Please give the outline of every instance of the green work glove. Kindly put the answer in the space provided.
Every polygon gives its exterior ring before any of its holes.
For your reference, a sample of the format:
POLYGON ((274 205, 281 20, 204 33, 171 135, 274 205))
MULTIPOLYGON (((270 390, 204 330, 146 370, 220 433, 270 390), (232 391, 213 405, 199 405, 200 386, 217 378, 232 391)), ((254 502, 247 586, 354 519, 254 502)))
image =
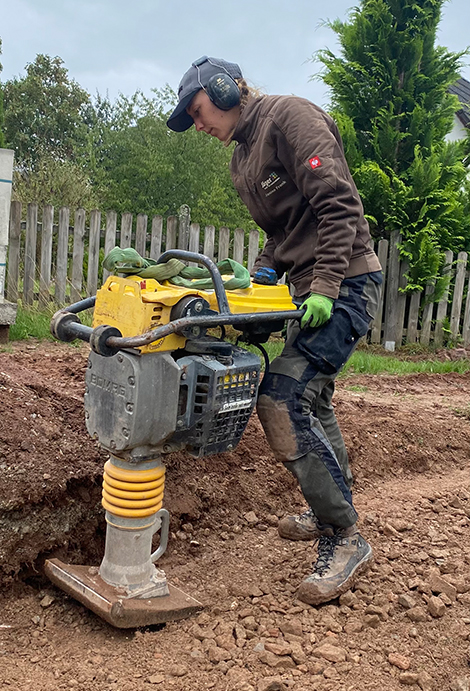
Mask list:
POLYGON ((320 326, 329 320, 331 316, 334 300, 326 296, 315 294, 311 294, 301 305, 300 309, 305 309, 305 313, 301 320, 301 328, 314 327, 320 326))

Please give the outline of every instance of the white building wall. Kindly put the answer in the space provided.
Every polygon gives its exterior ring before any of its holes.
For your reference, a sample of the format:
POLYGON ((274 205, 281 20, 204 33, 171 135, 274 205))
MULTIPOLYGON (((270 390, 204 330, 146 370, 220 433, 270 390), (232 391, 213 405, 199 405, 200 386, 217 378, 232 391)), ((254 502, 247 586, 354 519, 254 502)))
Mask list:
POLYGON ((453 128, 449 134, 444 138, 448 141, 457 141, 462 139, 466 137, 467 133, 466 129, 462 123, 456 115, 454 115, 454 123, 453 128))

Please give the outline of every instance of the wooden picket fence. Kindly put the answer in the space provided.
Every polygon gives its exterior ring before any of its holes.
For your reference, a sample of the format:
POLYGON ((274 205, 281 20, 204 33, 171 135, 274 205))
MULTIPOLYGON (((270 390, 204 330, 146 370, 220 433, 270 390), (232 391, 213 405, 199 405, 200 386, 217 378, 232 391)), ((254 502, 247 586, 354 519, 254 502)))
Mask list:
MULTIPOLYGON (((118 228, 118 214, 113 210, 104 214, 96 210, 88 214, 82 209, 75 210, 72 226, 70 209, 64 207, 59 210, 56 225, 53 206, 44 206, 40 221, 38 206, 32 202, 26 208, 26 220, 22 221, 22 205, 12 201, 11 209, 6 298, 15 303, 20 298, 26 306, 38 301, 41 306, 51 304, 64 305, 94 294, 107 277, 107 272, 100 269, 100 261, 116 244, 122 248, 134 247, 140 255, 157 260, 163 251, 175 248, 201 252, 217 262, 230 257, 251 269, 260 248, 260 234, 258 230, 218 228, 208 225, 202 231, 198 224, 191 223, 189 206, 182 206, 178 216, 154 216, 150 222, 146 214, 138 214, 134 222, 132 214, 122 213, 118 228)), ((425 291, 405 294, 400 290, 406 286, 407 264, 400 260, 397 246, 401 238, 396 231, 389 240, 380 240, 376 248, 384 273, 384 287, 381 303, 368 337, 371 343, 383 343, 389 351, 404 343, 414 343, 442 345, 449 339, 454 343, 470 344, 470 292, 466 253, 461 251, 456 258, 451 252, 446 252, 446 269, 451 275, 450 288, 438 303, 429 300, 435 288, 429 284, 425 291)))

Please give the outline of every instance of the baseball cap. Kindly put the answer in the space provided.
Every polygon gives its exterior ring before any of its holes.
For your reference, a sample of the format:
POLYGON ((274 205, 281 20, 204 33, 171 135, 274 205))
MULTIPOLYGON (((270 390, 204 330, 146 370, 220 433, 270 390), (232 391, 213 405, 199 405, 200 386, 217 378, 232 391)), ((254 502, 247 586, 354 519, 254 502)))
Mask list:
POLYGON ((178 132, 182 132, 190 128, 193 124, 193 120, 186 110, 191 101, 198 91, 206 87, 211 77, 222 72, 226 73, 233 79, 238 79, 242 78, 242 73, 240 68, 237 64, 228 62, 224 60, 207 56, 203 56, 192 64, 190 68, 184 75, 179 85, 178 92, 179 103, 167 121, 167 126, 174 131, 178 132))

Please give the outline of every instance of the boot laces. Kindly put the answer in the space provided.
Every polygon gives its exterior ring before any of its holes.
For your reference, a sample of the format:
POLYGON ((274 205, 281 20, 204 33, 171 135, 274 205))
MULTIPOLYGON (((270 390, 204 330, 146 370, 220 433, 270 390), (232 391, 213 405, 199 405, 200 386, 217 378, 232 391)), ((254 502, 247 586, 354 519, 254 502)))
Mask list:
POLYGON ((303 523, 309 523, 313 521, 316 522, 316 518, 314 514, 312 509, 309 506, 309 508, 298 516, 298 522, 303 523))
POLYGON ((342 531, 337 531, 333 536, 321 534, 318 544, 318 555, 317 560, 314 566, 314 573, 322 577, 329 568, 337 546, 343 543, 343 536, 342 531))

